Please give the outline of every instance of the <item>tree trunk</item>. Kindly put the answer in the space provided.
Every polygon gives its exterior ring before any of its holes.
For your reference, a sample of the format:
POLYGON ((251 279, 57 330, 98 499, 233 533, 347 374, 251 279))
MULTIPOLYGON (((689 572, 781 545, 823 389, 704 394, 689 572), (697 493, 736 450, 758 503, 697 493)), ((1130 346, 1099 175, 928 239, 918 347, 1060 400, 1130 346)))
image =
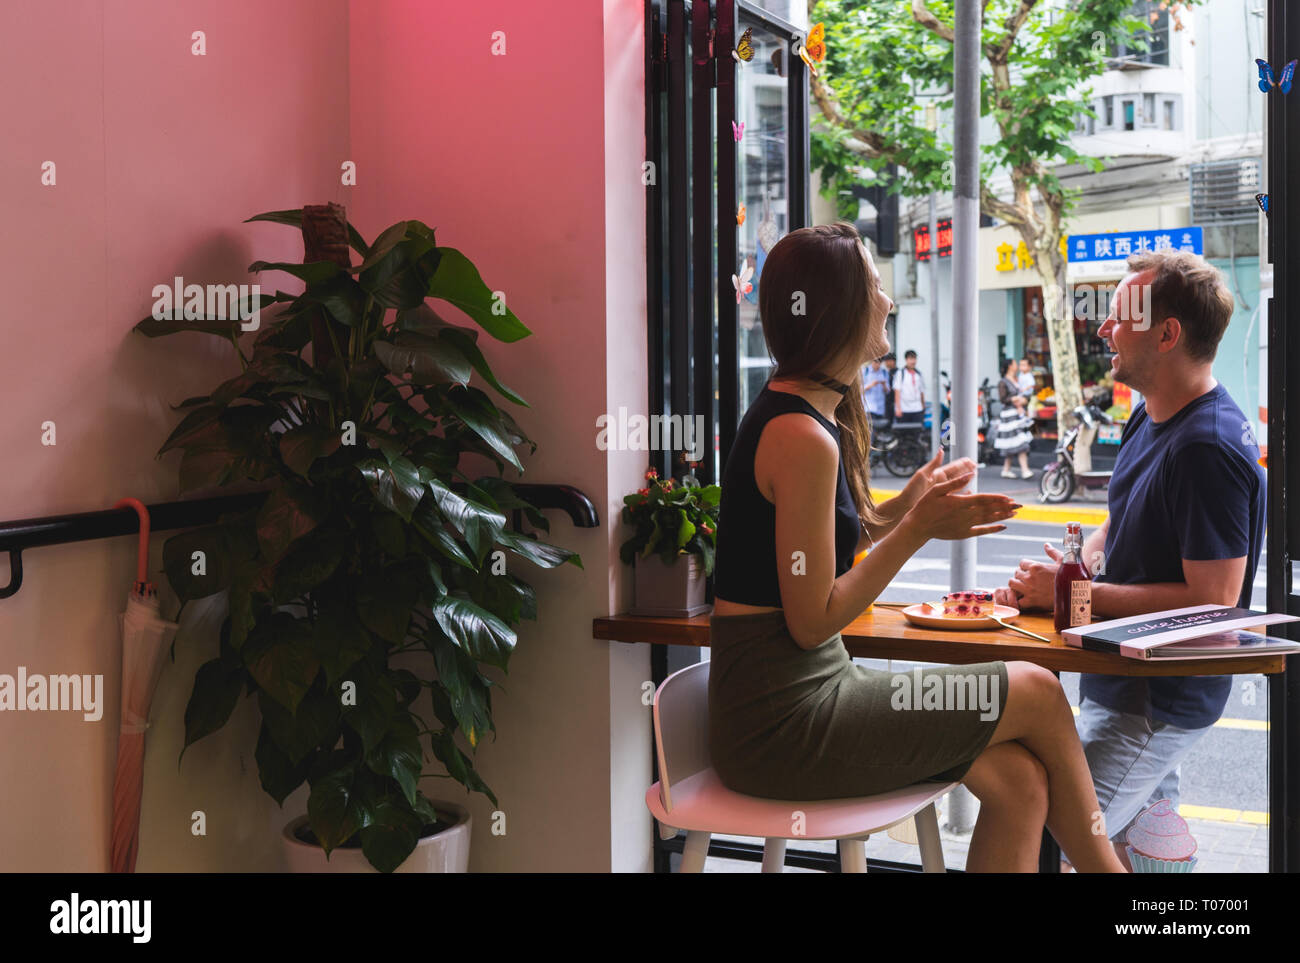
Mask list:
MULTIPOLYGON (((1075 423, 1071 412, 1083 403, 1075 340, 1073 313, 1065 303, 1065 263, 1059 252, 1059 237, 1042 237, 1036 251, 1035 264, 1042 281, 1044 321, 1048 334, 1057 407, 1057 429, 1059 438, 1075 423)), ((1074 463, 1076 472, 1091 471, 1090 452, 1082 437, 1076 445, 1074 463)))

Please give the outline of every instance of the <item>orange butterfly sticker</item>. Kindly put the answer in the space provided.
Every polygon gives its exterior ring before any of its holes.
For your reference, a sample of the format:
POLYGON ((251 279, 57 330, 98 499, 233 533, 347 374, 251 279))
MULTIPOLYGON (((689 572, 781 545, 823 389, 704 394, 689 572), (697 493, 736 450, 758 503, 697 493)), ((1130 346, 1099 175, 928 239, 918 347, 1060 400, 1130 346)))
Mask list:
POLYGON ((799 55, 815 76, 818 74, 815 63, 820 63, 825 59, 826 51, 824 23, 819 22, 811 30, 806 41, 799 47, 799 55))
POLYGON ((736 219, 738 225, 743 225, 746 217, 746 206, 742 201, 738 208, 736 219))

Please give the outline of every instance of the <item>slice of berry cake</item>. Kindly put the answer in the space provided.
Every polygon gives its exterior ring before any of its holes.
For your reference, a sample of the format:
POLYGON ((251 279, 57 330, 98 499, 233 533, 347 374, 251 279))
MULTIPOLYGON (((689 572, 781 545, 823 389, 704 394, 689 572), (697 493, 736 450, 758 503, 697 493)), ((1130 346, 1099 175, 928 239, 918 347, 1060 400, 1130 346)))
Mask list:
POLYGON ((965 618, 974 619, 987 617, 994 610, 993 593, 989 591, 974 590, 954 592, 945 595, 942 600, 942 610, 945 617, 965 618))

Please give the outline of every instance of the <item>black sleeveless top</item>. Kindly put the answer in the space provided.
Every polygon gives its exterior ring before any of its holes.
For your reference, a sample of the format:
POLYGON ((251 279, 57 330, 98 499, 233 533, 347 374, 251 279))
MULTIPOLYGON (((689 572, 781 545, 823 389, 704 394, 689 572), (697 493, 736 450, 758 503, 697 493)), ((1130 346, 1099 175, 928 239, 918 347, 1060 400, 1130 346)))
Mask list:
MULTIPOLYGON (((775 506, 760 493, 754 477, 754 464, 757 445, 767 421, 781 414, 800 412, 812 416, 840 443, 839 428, 798 395, 771 389, 765 385, 743 416, 723 471, 715 569, 715 596, 728 601, 758 606, 782 607, 775 542, 775 506)), ((861 526, 841 454, 835 508, 835 577, 849 571, 861 533, 861 526)), ((793 564, 788 558, 782 564, 793 564)))

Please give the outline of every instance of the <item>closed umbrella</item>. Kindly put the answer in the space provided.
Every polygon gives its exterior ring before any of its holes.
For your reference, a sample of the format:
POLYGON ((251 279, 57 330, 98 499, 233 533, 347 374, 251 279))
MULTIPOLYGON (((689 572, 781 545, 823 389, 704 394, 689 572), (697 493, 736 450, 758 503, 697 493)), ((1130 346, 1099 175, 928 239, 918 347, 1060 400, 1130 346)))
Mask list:
POLYGON ((114 786, 111 855, 111 872, 134 873, 138 847, 143 775, 144 743, 150 706, 163 662, 163 654, 176 634, 178 624, 162 619, 155 587, 147 578, 149 519, 146 507, 137 499, 123 499, 114 508, 133 507, 141 520, 137 578, 119 620, 123 642, 121 717, 114 786))

